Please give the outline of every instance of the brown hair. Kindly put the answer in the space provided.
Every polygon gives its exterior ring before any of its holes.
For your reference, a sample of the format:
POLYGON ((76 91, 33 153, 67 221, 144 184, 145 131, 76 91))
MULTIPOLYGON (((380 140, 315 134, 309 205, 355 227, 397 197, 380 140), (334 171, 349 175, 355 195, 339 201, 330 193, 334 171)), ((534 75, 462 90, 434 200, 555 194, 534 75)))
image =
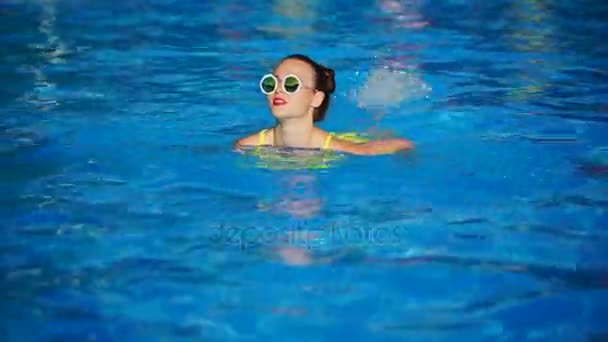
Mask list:
POLYGON ((335 91, 336 84, 335 81, 335 73, 333 69, 324 66, 314 61, 307 56, 300 54, 292 54, 282 59, 282 61, 289 59, 294 59, 299 60, 308 64, 313 68, 315 76, 315 89, 324 92, 325 96, 323 101, 319 107, 315 109, 313 116, 313 121, 316 122, 323 120, 328 109, 331 99, 330 95, 335 91))

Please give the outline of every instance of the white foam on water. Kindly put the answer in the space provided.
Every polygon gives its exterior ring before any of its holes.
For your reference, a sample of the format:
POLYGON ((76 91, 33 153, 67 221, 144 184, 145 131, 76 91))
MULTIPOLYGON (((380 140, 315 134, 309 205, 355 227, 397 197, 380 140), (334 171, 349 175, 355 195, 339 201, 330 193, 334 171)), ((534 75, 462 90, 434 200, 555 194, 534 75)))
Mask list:
POLYGON ((398 106, 404 102, 428 97, 432 90, 431 86, 424 82, 424 80, 413 71, 409 71, 391 70, 387 67, 381 67, 370 72, 363 85, 355 91, 354 98, 358 107, 368 109, 390 107, 398 106))

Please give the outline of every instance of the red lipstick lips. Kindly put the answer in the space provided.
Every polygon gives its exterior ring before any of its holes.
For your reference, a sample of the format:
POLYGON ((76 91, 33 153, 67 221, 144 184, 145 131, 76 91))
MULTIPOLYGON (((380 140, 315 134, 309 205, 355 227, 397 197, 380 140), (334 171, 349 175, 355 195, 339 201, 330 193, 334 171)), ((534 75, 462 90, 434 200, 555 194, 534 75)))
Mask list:
POLYGON ((278 106, 284 105, 288 102, 286 100, 280 97, 277 97, 273 98, 273 105, 278 106))

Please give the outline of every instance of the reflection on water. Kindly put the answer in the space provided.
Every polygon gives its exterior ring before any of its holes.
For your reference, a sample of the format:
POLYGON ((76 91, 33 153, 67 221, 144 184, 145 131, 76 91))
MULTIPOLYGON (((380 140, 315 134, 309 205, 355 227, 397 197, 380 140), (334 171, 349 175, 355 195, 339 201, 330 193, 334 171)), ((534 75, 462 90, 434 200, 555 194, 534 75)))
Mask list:
POLYGON ((280 16, 287 18, 296 20, 300 20, 312 22, 317 19, 317 8, 319 5, 319 0, 304 1, 290 0, 274 0, 272 3, 272 9, 274 13, 280 16))
POLYGON ((40 117, 39 114, 53 110, 60 104, 60 98, 57 93, 57 85, 47 71, 49 67, 66 63, 66 57, 71 51, 57 31, 57 8, 54 0, 43 0, 31 4, 40 11, 32 18, 25 18, 21 10, 17 7, 0 15, 6 15, 3 30, 8 30, 6 36, 0 34, 0 41, 8 41, 3 51, 3 58, 7 63, 1 66, 0 77, 4 77, 7 70, 10 78, 15 77, 15 80, 0 79, 4 88, 14 95, 10 97, 13 102, 0 113, 0 168, 0 181, 15 181, 38 177, 57 166, 43 155, 37 155, 40 151, 32 148, 46 145, 50 139, 38 121, 31 122, 31 117, 40 117), (25 89, 19 86, 20 81, 27 85, 25 89), (26 108, 25 115, 19 110, 26 108), (31 27, 27 26, 27 22, 32 23, 31 27))
POLYGON ((279 180, 281 187, 278 191, 280 197, 270 203, 260 202, 257 207, 263 211, 268 211, 269 213, 282 214, 286 214, 292 218, 301 219, 307 219, 315 217, 320 211, 322 207, 322 202, 317 183, 317 179, 315 175, 302 173, 304 174, 289 175, 279 180))
POLYGON ((65 59, 64 56, 68 54, 69 50, 66 44, 62 40, 56 31, 55 25, 56 21, 56 7, 55 0, 44 0, 40 2, 40 4, 42 10, 40 23, 38 27, 41 34, 47 39, 43 44, 30 44, 30 47, 41 52, 48 62, 52 64, 58 64, 65 63, 65 59))
MULTIPOLYGON (((2 312, 13 320, 0 323, 0 333, 7 341, 40 340, 122 340, 235 339, 279 340, 296 335, 303 340, 346 339, 383 340, 436 339, 473 340, 482 333, 478 327, 497 328, 495 337, 524 341, 529 330, 542 340, 549 326, 575 331, 573 341, 604 330, 606 279, 607 162, 605 124, 604 49, 587 52, 601 40, 552 30, 572 18, 555 10, 555 1, 520 2, 506 1, 408 1, 334 2, 327 6, 318 1, 233 2, 210 6, 210 12, 192 10, 203 2, 160 0, 143 9, 144 0, 111 3, 31 0, 23 7, 35 8, 34 24, 14 24, 6 29, 22 33, 6 39, 11 41, 0 76, 9 75, 3 84, 19 96, 25 92, 11 82, 24 74, 33 106, 14 102, 0 121, 0 164, 3 168, 0 226, 5 234, 0 249, 0 290, 8 294, 2 312), (310 155, 307 161, 258 159, 231 153, 227 143, 269 120, 256 88, 261 61, 294 44, 307 44, 337 68, 341 90, 356 88, 371 78, 381 110, 369 109, 383 125, 371 136, 380 137, 386 128, 421 142, 413 165, 412 155, 325 159, 310 155), (559 117, 519 116, 530 109, 506 96, 512 88, 521 101, 543 101, 547 112, 574 115, 594 111, 596 121, 586 121, 583 128, 559 117), (433 88, 433 95, 413 102, 406 95, 422 84, 400 79, 399 72, 413 73, 433 88), (103 108, 79 95, 89 87, 105 94, 103 108), (256 89, 255 104, 244 108, 245 89, 256 89), (217 221, 228 228, 228 242, 218 241, 217 221), (74 58, 66 51, 82 46, 91 48, 74 58), (421 101, 426 115, 409 115, 421 101), (459 108, 443 106, 451 98, 463 102, 459 108), (566 42, 581 49, 560 50, 566 42), (249 166, 236 168, 232 157, 249 166), (345 78, 357 69, 362 77, 345 78), (118 112, 105 121, 106 110, 118 112), (23 114, 37 120, 17 120, 23 114), (421 20, 428 24, 406 26, 421 20)), ((343 122, 369 115, 338 93, 333 114, 324 123, 341 129, 343 122)), ((567 11, 594 11, 600 0, 570 5, 567 11)), ((366 132, 368 124, 341 131, 366 132)), ((579 14, 581 33, 590 28, 579 14)), ((10 14, 25 22, 19 7, 10 14)))
POLYGON ((388 14, 395 28, 401 28, 416 29, 426 27, 429 23, 424 19, 419 10, 421 6, 420 0, 379 0, 379 7, 382 12, 388 14))
POLYGON ((537 0, 526 0, 522 1, 511 2, 506 14, 515 23, 505 28, 508 33, 502 38, 506 40, 513 51, 526 52, 556 52, 558 47, 554 39, 556 29, 554 25, 555 20, 552 18, 545 2, 537 0))
MULTIPOLYGON (((558 51, 558 46, 554 39, 555 32, 554 21, 545 3, 537 0, 513 1, 506 14, 516 23, 505 28, 507 34, 501 38, 511 51, 526 53, 545 53, 558 51)), ((524 102, 534 98, 542 97, 544 90, 552 86, 553 81, 551 76, 563 66, 558 58, 546 59, 532 55, 521 60, 520 72, 514 73, 511 77, 513 82, 507 100, 524 102)))
POLYGON ((579 172, 588 177, 596 178, 600 179, 604 178, 608 178, 608 147, 598 147, 582 157, 580 159, 577 164, 577 168, 579 172))
MULTIPOLYGON (((277 181, 280 187, 277 192, 278 198, 269 203, 260 202, 258 205, 259 210, 265 211, 267 214, 286 215, 297 222, 302 220, 313 219, 318 215, 322 208, 323 202, 319 193, 317 176, 311 173, 301 172, 300 173, 283 176, 277 181)), ((284 242, 272 248, 273 252, 280 262, 292 266, 304 266, 312 264, 314 260, 310 250, 308 248, 310 242, 317 239, 319 233, 313 230, 303 229, 295 222, 292 227, 290 227, 284 232, 285 236, 284 242)))
POLYGON ((59 105, 59 101, 54 94, 57 87, 55 83, 51 81, 45 72, 46 64, 62 64, 66 63, 66 57, 70 52, 69 48, 63 41, 57 32, 55 27, 56 19, 56 5, 55 0, 45 0, 38 2, 41 7, 41 17, 38 29, 44 39, 44 43, 31 43, 27 46, 37 53, 42 60, 41 63, 22 65, 22 70, 33 73, 35 80, 33 90, 25 94, 20 100, 31 104, 42 111, 48 111, 59 105))
POLYGON ((287 39, 293 40, 304 34, 311 34, 315 33, 314 26, 316 22, 318 15, 320 0, 303 1, 297 0, 273 0, 271 6, 273 15, 268 15, 269 22, 264 23, 263 25, 258 27, 260 30, 271 33, 276 33, 287 39))

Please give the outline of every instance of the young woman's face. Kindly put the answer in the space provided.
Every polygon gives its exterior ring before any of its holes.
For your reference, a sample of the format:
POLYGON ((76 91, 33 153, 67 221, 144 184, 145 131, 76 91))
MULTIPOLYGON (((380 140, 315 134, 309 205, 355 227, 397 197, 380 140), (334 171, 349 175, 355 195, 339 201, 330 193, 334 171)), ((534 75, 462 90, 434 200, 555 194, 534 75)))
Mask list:
POLYGON ((273 72, 277 82, 275 91, 267 95, 268 104, 273 115, 278 119, 284 119, 304 116, 312 112, 312 110, 320 105, 323 99, 323 93, 315 90, 314 77, 314 71, 312 67, 306 63, 302 61, 294 59, 287 59, 278 65, 273 72), (296 92, 290 93, 289 90, 294 89, 297 82, 299 85, 296 92), (284 88, 284 84, 288 85, 284 88))

